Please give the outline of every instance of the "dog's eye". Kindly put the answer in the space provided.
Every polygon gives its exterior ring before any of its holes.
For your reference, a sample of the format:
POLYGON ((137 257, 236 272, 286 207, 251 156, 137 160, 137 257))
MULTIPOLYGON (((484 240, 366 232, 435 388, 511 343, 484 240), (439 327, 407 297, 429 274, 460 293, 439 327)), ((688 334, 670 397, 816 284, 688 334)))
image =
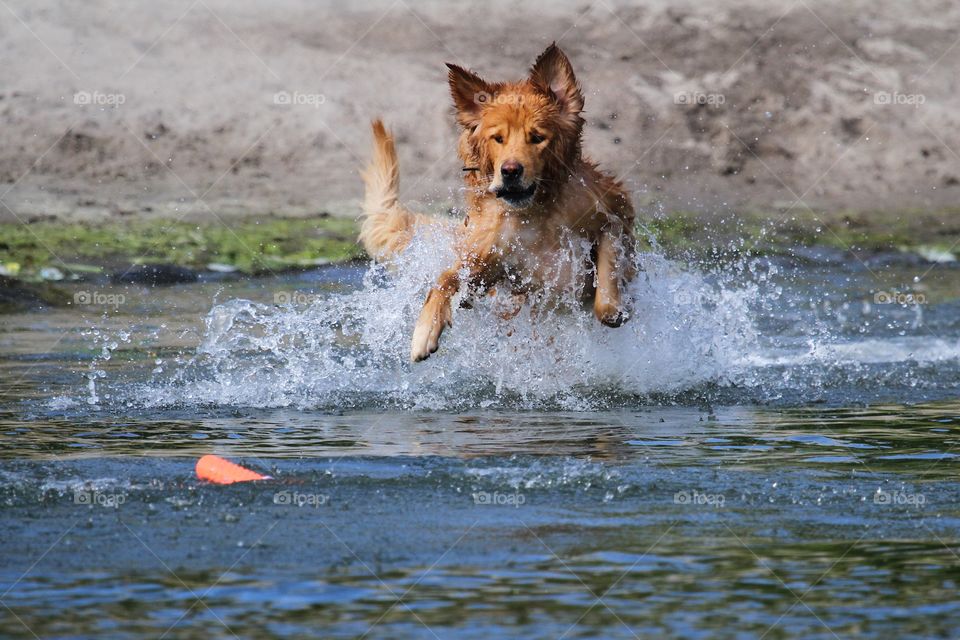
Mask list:
POLYGON ((498 134, 493 136, 493 140, 499 144, 503 144, 503 138, 502 136, 498 134))
POLYGON ((545 137, 538 133, 531 133, 530 138, 530 142, 533 144, 538 144, 544 141, 545 137))

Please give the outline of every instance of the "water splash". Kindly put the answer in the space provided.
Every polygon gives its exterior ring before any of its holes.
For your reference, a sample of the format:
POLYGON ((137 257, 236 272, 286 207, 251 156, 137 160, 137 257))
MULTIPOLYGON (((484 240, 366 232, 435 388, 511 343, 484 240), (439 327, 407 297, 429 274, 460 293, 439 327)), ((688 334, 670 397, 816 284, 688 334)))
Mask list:
POLYGON ((92 340, 96 344, 100 344, 100 353, 91 360, 87 372, 84 376, 87 381, 86 387, 87 391, 86 403, 91 406, 98 405, 101 401, 110 399, 110 393, 101 394, 98 389, 98 382, 107 378, 105 367, 121 344, 130 342, 131 337, 129 331, 121 331, 115 336, 110 333, 94 328, 84 332, 84 336, 92 340))
MULTIPOLYGON (((561 307, 526 305, 509 321, 497 314, 509 302, 505 294, 483 297, 470 309, 458 309, 437 353, 424 363, 409 363, 409 342, 413 325, 429 286, 454 257, 445 238, 420 237, 413 243, 390 272, 379 266, 370 267, 359 290, 320 297, 286 296, 289 304, 271 305, 237 299, 215 306, 205 318, 205 335, 195 357, 166 380, 154 382, 148 392, 136 394, 151 406, 185 404, 343 408, 372 406, 435 409, 506 407, 587 409, 609 404, 611 398, 677 392, 709 382, 726 384, 739 373, 757 338, 749 307, 757 297, 756 284, 733 286, 734 273, 706 277, 652 252, 636 256, 639 274, 626 293, 633 306, 633 318, 619 329, 606 328, 572 300, 572 292, 560 292, 561 307)), ((565 249, 570 264, 581 264, 582 248, 569 244, 565 249)))

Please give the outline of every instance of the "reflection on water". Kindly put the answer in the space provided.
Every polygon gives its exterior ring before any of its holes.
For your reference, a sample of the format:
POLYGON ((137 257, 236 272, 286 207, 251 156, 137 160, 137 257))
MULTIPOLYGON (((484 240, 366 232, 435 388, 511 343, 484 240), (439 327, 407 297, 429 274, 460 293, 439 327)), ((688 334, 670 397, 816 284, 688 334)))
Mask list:
MULTIPOLYGON (((502 637, 712 637, 832 638, 859 635, 883 637, 951 637, 956 619, 955 572, 936 568, 952 561, 942 546, 904 542, 888 544, 815 543, 788 547, 747 537, 732 529, 705 549, 702 540, 669 533, 652 554, 642 547, 613 554, 583 551, 559 559, 547 548, 558 541, 533 526, 525 534, 532 539, 507 541, 527 554, 512 566, 501 569, 426 567, 373 574, 360 566, 331 570, 328 576, 299 580, 232 571, 224 577, 217 572, 188 570, 155 581, 138 572, 106 576, 94 574, 69 580, 27 581, 17 592, 37 604, 35 609, 11 602, 20 617, 43 638, 83 629, 99 638, 119 633, 148 638, 163 632, 156 618, 190 612, 176 625, 174 637, 276 637, 404 637, 479 638, 502 637), (65 621, 43 615, 43 607, 55 611, 66 596, 80 604, 65 621)), ((645 543, 660 532, 637 529, 621 532, 645 543)), ((592 532, 600 544, 609 541, 609 533, 592 532)))
MULTIPOLYGON (((372 626, 371 637, 650 637, 849 637, 924 637, 952 633, 960 617, 957 597, 960 487, 955 480, 960 404, 854 409, 717 408, 712 413, 678 407, 588 414, 513 413, 423 414, 350 413, 338 416, 288 410, 244 411, 229 415, 19 421, 9 412, 3 416, 0 504, 9 528, 4 540, 0 588, 12 590, 3 600, 38 637, 157 637, 176 623, 176 637, 317 637, 360 637, 372 626), (204 486, 192 476, 195 459, 212 450, 274 475, 272 482, 226 487, 204 486)), ((0 617, 5 638, 33 637, 17 619, 0 617)))
MULTIPOLYGON (((865 408, 776 409, 725 406, 708 412, 680 407, 583 413, 543 413, 477 412, 456 414, 411 412, 391 414, 358 412, 336 415, 282 409, 209 412, 211 416, 118 417, 96 416, 18 420, 15 412, 0 412, 3 428, 0 460, 59 460, 108 456, 199 456, 211 451, 240 458, 435 456, 466 459, 489 456, 573 456, 622 463, 649 458, 666 465, 775 467, 787 462, 870 466, 893 472, 926 461, 951 460, 960 454, 953 449, 960 443, 960 403, 940 403, 912 406, 893 405, 865 408)), ((950 473, 950 466, 936 468, 932 473, 950 473)))

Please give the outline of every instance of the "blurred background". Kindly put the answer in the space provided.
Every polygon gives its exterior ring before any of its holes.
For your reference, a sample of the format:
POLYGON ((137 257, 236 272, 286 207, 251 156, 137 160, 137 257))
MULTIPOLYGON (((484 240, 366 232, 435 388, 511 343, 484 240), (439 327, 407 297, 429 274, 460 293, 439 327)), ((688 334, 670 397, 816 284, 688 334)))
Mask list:
MULTIPOLYGON (((356 215, 362 193, 357 171, 368 155, 370 118, 381 115, 399 136, 404 199, 423 210, 444 211, 460 204, 460 174, 444 62, 456 62, 492 79, 519 78, 548 43, 556 40, 573 61, 586 95, 586 152, 625 182, 645 219, 688 241, 736 221, 741 238, 778 225, 791 229, 786 245, 822 243, 853 250, 924 244, 944 253, 960 231, 956 203, 960 188, 960 112, 955 105, 960 61, 960 4, 943 0, 918 1, 728 0, 724 2, 491 2, 480 10, 465 3, 389 0, 354 3, 232 0, 188 0, 154 3, 5 0, 0 8, 4 70, 0 101, 0 221, 13 223, 0 250, 5 275, 39 271, 42 262, 89 263, 97 256, 76 254, 88 227, 62 234, 42 225, 27 233, 18 223, 142 224, 149 219, 232 227, 242 239, 238 250, 209 237, 187 256, 162 248, 116 246, 116 252, 175 262, 227 261, 246 269, 260 251, 260 238, 248 238, 240 221, 356 215)), ((333 258, 356 254, 350 225, 330 224, 323 243, 282 247, 276 254, 333 258)), ((274 229, 282 239, 310 231, 294 224, 274 229)), ((123 232, 115 226, 98 240, 101 250, 123 232)), ((134 234, 167 238, 167 225, 134 234)))

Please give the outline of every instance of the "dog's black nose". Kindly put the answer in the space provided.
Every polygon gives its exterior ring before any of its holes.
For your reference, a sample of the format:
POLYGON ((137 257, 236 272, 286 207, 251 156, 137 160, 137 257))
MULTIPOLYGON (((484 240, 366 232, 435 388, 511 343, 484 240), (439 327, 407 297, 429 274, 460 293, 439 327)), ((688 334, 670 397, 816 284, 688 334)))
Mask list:
POLYGON ((519 162, 513 161, 506 161, 501 166, 501 173, 504 179, 508 179, 515 180, 520 178, 523 174, 523 166, 519 162))

